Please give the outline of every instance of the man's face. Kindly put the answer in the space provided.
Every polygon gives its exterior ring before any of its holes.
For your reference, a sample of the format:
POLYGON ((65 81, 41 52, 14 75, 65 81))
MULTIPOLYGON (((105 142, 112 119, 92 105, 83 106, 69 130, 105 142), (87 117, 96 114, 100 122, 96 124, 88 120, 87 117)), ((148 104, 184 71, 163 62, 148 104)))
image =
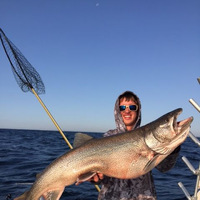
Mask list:
MULTIPOLYGON (((127 129, 128 130, 132 130, 132 129, 135 124, 137 117, 137 111, 133 111, 131 110, 127 107, 124 111, 121 111, 121 115, 125 125, 127 129)), ((132 105, 137 105, 135 101, 131 100, 127 101, 124 97, 122 100, 120 100, 119 106, 123 105, 127 106, 132 105)))

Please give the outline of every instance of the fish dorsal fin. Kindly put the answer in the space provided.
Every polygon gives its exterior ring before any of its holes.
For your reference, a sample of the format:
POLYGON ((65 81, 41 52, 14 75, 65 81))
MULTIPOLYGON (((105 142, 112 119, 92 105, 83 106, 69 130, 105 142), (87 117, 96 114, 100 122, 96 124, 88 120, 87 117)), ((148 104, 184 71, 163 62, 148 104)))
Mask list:
POLYGON ((36 179, 38 179, 41 175, 43 173, 37 173, 36 175, 36 179))
POLYGON ((76 132, 75 137, 73 144, 74 149, 75 148, 80 146, 90 140, 94 138, 92 137, 87 134, 81 133, 77 133, 76 132))

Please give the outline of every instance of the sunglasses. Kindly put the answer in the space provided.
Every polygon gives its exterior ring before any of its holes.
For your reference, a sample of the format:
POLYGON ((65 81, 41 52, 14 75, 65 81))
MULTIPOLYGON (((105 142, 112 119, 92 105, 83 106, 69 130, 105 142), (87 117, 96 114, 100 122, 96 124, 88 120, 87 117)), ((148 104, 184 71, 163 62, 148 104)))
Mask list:
POLYGON ((127 107, 128 108, 129 108, 130 111, 137 111, 138 110, 138 106, 136 105, 128 105, 130 106, 124 105, 120 105, 122 106, 119 106, 120 111, 125 111, 127 107))

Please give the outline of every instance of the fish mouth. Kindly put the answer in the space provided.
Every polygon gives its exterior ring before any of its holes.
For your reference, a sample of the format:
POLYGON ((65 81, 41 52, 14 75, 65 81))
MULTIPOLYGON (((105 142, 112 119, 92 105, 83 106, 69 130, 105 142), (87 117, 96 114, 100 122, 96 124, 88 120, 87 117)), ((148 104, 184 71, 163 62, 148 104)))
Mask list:
POLYGON ((179 133, 183 132, 189 128, 190 128, 190 126, 193 120, 193 117, 190 117, 186 119, 181 121, 177 122, 177 134, 181 134, 179 133))
POLYGON ((190 127, 193 120, 193 117, 190 117, 181 121, 176 122, 178 121, 177 120, 178 116, 182 113, 182 109, 177 109, 175 115, 174 114, 173 124, 173 128, 175 135, 179 135, 181 137, 186 136, 184 135, 189 133, 189 131, 190 127))

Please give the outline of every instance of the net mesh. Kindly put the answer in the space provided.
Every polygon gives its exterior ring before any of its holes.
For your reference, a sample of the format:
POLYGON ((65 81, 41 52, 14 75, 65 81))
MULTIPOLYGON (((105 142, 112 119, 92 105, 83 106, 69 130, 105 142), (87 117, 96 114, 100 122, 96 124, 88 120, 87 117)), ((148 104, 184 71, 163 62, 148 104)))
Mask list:
POLYGON ((37 93, 38 94, 44 94, 45 92, 45 87, 39 74, 38 73, 29 62, 23 55, 20 51, 6 36, 2 30, 1 28, 0 30, 0 38, 5 51, 11 65, 12 70, 15 78, 19 86, 23 92, 26 92, 31 91, 32 87, 37 93))

